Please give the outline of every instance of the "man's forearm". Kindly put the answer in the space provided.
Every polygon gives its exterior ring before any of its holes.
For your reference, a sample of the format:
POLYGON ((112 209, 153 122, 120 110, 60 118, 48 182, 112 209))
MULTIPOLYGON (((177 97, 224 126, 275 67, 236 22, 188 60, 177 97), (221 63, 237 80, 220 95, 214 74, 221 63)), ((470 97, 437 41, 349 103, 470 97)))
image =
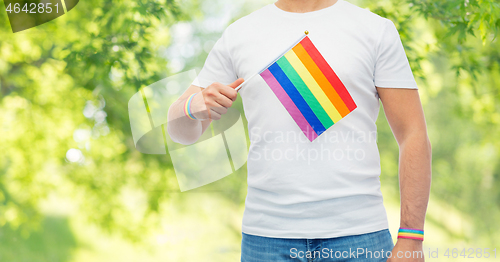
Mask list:
POLYGON ((406 227, 410 228, 423 229, 430 191, 431 181, 431 146, 428 138, 426 132, 421 132, 408 136, 400 145, 399 174, 401 205, 401 216, 400 227, 406 227))
POLYGON ((191 144, 197 141, 202 134, 202 125, 200 120, 194 120, 187 117, 184 112, 184 104, 186 99, 185 99, 174 102, 170 107, 168 113, 168 117, 167 131, 173 141, 178 143, 185 144, 191 144))

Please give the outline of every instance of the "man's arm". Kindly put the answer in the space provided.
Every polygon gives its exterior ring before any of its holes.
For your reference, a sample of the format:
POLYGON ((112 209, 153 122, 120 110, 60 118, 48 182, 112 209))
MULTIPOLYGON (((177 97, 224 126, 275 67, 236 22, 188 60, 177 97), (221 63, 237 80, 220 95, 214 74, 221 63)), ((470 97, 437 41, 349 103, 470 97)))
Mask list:
MULTIPOLYGON (((400 227, 414 228, 423 230, 424 226, 426 211, 429 198, 431 181, 431 145, 428 138, 425 118, 417 89, 393 88, 377 88, 378 93, 384 107, 384 111, 392 131, 399 146, 399 176, 401 207, 401 216, 400 227)), ((398 239, 395 247, 393 251, 393 257, 397 255, 395 252, 400 251, 414 251, 418 251, 422 250, 422 242, 418 240, 406 239, 398 239)), ((403 261, 424 261, 423 257, 419 258, 406 259, 403 261)), ((398 258, 387 261, 398 261, 398 258)))
POLYGON ((221 118, 221 115, 225 114, 227 110, 237 98, 237 91, 233 89, 243 82, 241 78, 228 85, 223 85, 219 83, 214 83, 205 88, 201 88, 192 84, 169 108, 167 116, 167 131, 172 140, 175 142, 187 145, 196 142, 209 126, 212 120, 217 120, 221 118), (191 119, 186 116, 184 112, 184 105, 189 96, 194 93, 198 93, 192 98, 190 108, 192 113, 196 119, 191 119))
MULTIPOLYGON (((185 116, 184 109, 184 105, 186 101, 190 95, 201 91, 202 88, 192 85, 169 107, 167 118, 167 131, 174 142, 185 144, 191 144, 197 141, 199 137, 203 134, 210 124, 212 120, 211 119, 201 120, 197 119, 193 120, 185 116)), ((195 95, 194 99, 198 95, 195 95)))

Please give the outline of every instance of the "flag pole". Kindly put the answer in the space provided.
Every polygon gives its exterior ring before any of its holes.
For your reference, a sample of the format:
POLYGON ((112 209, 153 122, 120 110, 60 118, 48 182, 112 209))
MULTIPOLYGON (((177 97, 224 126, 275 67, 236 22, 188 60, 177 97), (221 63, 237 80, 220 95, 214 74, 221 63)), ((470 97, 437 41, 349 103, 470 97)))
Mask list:
POLYGON ((271 62, 265 67, 257 73, 256 73, 248 78, 234 89, 237 91, 246 83, 249 82, 252 78, 266 70, 267 68, 277 61, 283 56, 291 49, 306 37, 306 36, 310 33, 306 30, 302 36, 287 49, 279 56, 271 62))

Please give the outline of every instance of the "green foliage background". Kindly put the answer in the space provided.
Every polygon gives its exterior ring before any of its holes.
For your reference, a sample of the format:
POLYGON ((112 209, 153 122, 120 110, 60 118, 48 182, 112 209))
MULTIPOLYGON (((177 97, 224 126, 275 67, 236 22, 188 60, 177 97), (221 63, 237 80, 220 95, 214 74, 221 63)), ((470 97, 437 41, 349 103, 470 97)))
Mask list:
MULTIPOLYGON (((238 257, 241 218, 246 191, 246 166, 230 176, 192 192, 180 194, 169 156, 143 155, 134 148, 127 111, 128 99, 141 88, 174 73, 201 66, 210 48, 228 23, 273 1, 224 1, 125 0, 107 1, 85 0, 64 16, 41 26, 13 34, 3 6, 0 15, 0 261, 109 261, 121 256, 121 261, 167 261, 191 261, 196 257, 204 257, 200 261, 235 261, 238 257), (70 148, 80 149, 84 157, 78 162, 69 162, 65 155, 70 148), (177 247, 184 244, 207 246, 191 253, 177 247), (218 244, 211 242, 215 234, 220 235, 218 244)), ((500 3, 495 0, 419 0, 348 1, 393 20, 397 26, 419 86, 433 147, 433 186, 426 227, 435 230, 425 239, 429 246, 458 245, 500 247, 497 225, 500 220, 500 45, 498 39, 500 27, 500 3)), ((398 148, 381 110, 378 123, 378 142, 381 154, 383 191, 388 205, 397 208, 398 198, 397 164, 398 148)))

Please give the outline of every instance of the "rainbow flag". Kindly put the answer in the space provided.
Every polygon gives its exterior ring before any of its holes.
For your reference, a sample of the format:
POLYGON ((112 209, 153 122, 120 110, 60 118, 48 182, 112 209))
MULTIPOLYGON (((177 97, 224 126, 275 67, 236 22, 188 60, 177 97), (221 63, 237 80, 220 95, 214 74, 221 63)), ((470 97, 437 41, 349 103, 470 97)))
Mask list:
POLYGON ((296 44, 266 68, 259 73, 269 86, 297 124, 306 136, 311 142, 330 127, 355 109, 357 106, 344 85, 330 66, 308 37, 307 34, 296 44))

